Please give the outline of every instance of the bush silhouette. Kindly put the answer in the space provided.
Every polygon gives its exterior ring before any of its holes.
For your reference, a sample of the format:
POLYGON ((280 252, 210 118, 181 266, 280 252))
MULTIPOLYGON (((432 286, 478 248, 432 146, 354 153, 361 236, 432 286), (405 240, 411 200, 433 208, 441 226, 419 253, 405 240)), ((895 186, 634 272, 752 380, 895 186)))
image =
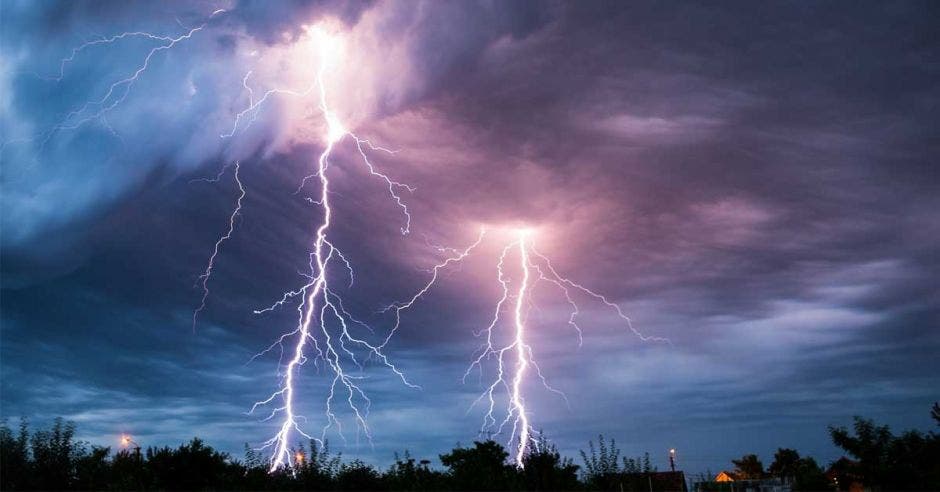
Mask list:
MULTIPOLYGON (((175 448, 166 447, 117 451, 75 440, 75 425, 57 418, 49 428, 30 432, 28 422, 23 418, 15 432, 5 420, 0 422, 0 490, 385 490, 418 491, 451 490, 667 490, 679 487, 652 468, 649 457, 625 458, 613 439, 588 442, 588 451, 581 451, 583 469, 560 453, 541 433, 523 456, 524 467, 520 469, 508 461, 509 454, 502 445, 492 440, 476 441, 469 447, 459 446, 439 456, 443 469, 433 469, 429 460, 416 460, 406 450, 385 472, 359 460, 343 463, 341 455, 331 453, 328 444, 302 443, 292 450, 295 460, 292 467, 270 471, 268 457, 246 445, 243 462, 216 450, 197 437, 175 448)), ((874 489, 909 490, 940 490, 940 433, 911 431, 895 436, 887 426, 880 426, 869 420, 856 418, 853 429, 829 428, 833 442, 856 459, 837 461, 836 471, 874 489)), ((832 486, 815 460, 790 449, 778 449, 768 473, 786 481, 796 490, 823 490, 832 486)), ((756 455, 748 455, 734 462, 743 476, 764 477, 763 466, 756 455)), ((932 414, 940 419, 940 409, 935 404, 932 414)), ((840 486, 849 486, 848 480, 840 480, 840 486)), ((703 490, 719 484, 703 484, 703 490)))

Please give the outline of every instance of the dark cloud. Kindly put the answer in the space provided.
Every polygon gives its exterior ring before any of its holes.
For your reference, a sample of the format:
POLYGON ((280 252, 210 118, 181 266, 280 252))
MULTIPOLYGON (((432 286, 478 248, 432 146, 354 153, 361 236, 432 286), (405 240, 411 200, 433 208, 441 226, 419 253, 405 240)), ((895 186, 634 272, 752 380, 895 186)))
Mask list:
MULTIPOLYGON (((378 99, 362 110, 369 114, 391 114, 431 96, 473 68, 488 45, 504 36, 519 40, 548 21, 546 6, 530 2, 492 5, 452 2, 374 7, 371 2, 328 1, 240 2, 230 6, 208 2, 158 4, 117 2, 113 4, 75 2, 61 8, 48 4, 12 3, 5 7, 3 42, 7 57, 2 87, 11 94, 4 106, 3 179, 7 185, 2 217, 6 230, 3 247, 31 270, 60 272, 74 266, 108 216, 143 189, 222 160, 232 160, 269 152, 291 133, 282 121, 284 108, 273 102, 263 108, 262 122, 251 132, 232 126, 236 113, 249 105, 247 73, 283 72, 286 64, 306 64, 304 59, 278 61, 275 68, 259 66, 266 63, 265 49, 291 46, 306 27, 324 19, 339 19, 347 29, 354 28, 366 11, 373 7, 374 50, 398 46, 402 56, 383 69, 401 72, 401 64, 410 68, 399 82, 386 87, 378 68, 364 76, 373 77, 378 99), (217 137, 238 129, 238 143, 217 137), (42 239, 54 234, 60 239, 53 243, 42 239), (459 22, 463 29, 448 28, 459 22)), ((23 277, 23 272, 7 271, 8 275, 23 277)))
MULTIPOLYGON (((215 138, 247 101, 241 79, 254 62, 242 52, 289 47, 302 23, 333 16, 367 48, 357 132, 401 151, 374 158, 381 169, 417 188, 405 196, 414 218, 412 236, 400 235, 402 217, 379 182, 357 165, 355 148, 344 142, 334 156, 335 242, 356 265, 357 284, 344 292, 356 314, 386 328, 390 319, 377 309, 417 289, 438 257, 427 242, 459 247, 473 241, 479 223, 538 226, 538 244, 561 271, 621 302, 641 331, 671 338, 672 345, 641 343, 601 306, 583 300, 584 346, 566 324, 565 299, 545 284, 535 291, 542 311, 532 314, 537 350, 549 381, 572 397, 570 410, 556 395, 531 388, 533 419, 570 454, 599 432, 614 436, 632 454, 678 447, 690 472, 718 469, 736 455, 790 445, 826 460, 837 457, 823 430, 863 413, 899 427, 926 426, 928 405, 937 398, 938 298, 937 142, 937 10, 932 2, 874 3, 852 5, 664 3, 352 3, 330 2, 236 3, 180 49, 161 56, 109 122, 118 137, 100 122, 54 136, 44 145, 9 141, 38 134, 134 64, 150 45, 138 40, 82 54, 59 83, 35 77, 54 73, 75 42, 139 27, 174 36, 204 21, 219 5, 126 3, 95 10, 88 4, 3 3, 4 98, 2 386, 3 415, 71 416, 89 437, 105 442, 119 430, 134 430, 150 442, 171 444, 196 433, 239 453, 242 439, 258 443, 272 430, 242 413, 276 383, 274 357, 244 364, 293 321, 294 312, 251 314, 298 285, 318 212, 293 191, 321 145, 279 119, 297 107, 291 99, 270 105, 250 130, 229 142, 215 138), (246 205, 214 271, 207 308, 193 335, 188 319, 200 293, 193 287, 237 197, 230 168, 217 183, 196 182, 240 158, 246 205)), ((428 456, 475 436, 480 408, 465 412, 482 387, 473 380, 459 384, 477 342, 471 333, 488 322, 497 293, 495 258, 501 241, 498 231, 464 264, 445 273, 436 289, 406 317, 389 353, 424 390, 415 393, 376 368, 368 369, 376 449, 348 447, 345 452, 386 463, 397 446, 428 456)), ((310 370, 306 406, 318 416, 324 380, 310 370)))
POLYGON ((327 17, 337 18, 347 25, 355 24, 365 10, 375 3, 371 0, 354 1, 340 0, 291 0, 276 2, 261 0, 239 0, 227 15, 243 24, 248 34, 270 44, 289 42, 295 40, 302 32, 302 25, 312 22, 318 18, 327 17))

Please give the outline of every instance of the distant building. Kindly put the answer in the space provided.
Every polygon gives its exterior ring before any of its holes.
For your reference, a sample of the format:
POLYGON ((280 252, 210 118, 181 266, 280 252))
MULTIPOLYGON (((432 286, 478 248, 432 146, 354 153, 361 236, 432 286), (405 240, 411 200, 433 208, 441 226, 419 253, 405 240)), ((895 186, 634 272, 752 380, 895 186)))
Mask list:
POLYGON ((684 472, 680 471, 667 471, 665 472, 627 473, 621 474, 621 486, 620 490, 641 492, 645 491, 658 492, 688 492, 684 472))
POLYGON ((837 490, 851 492, 862 492, 869 489, 864 488, 861 475, 858 472, 858 463, 843 456, 843 457, 831 464, 825 474, 828 479, 833 483, 837 490))
POLYGON ((779 478, 747 479, 739 478, 734 472, 726 471, 722 471, 716 475, 712 481, 696 482, 693 487, 695 492, 791 492, 791 485, 779 478))
POLYGON ((732 482, 736 481, 735 475, 731 472, 725 471, 721 471, 714 479, 715 482, 732 482))

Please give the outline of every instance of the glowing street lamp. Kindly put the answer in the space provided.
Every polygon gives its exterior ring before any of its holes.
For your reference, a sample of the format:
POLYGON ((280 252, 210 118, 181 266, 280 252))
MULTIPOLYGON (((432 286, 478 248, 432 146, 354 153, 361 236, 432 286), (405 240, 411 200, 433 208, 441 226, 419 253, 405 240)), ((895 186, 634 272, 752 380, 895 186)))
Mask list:
POLYGON ((139 458, 141 448, 139 444, 135 441, 127 434, 123 434, 121 437, 121 445, 126 448, 127 448, 133 445, 135 453, 139 458))

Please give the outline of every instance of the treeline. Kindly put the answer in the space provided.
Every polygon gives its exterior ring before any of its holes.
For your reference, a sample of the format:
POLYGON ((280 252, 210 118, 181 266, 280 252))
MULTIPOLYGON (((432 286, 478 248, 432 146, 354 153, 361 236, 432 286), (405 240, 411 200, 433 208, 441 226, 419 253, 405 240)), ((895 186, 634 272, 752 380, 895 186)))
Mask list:
MULTIPOLYGON (((852 429, 841 427, 829 427, 828 432, 833 443, 853 458, 843 457, 829 464, 826 471, 811 457, 801 457, 796 450, 784 448, 778 449, 770 466, 765 470, 763 463, 757 455, 751 453, 732 461, 733 467, 731 474, 735 481, 752 481, 773 478, 790 485, 793 490, 854 490, 860 487, 870 490, 940 490, 940 433, 910 430, 898 435, 893 434, 887 425, 877 425, 873 420, 855 417, 852 429)), ((696 487, 700 491, 742 490, 728 482, 722 483, 712 481, 703 475, 696 487)), ((940 427, 940 403, 935 403, 931 410, 931 416, 940 427)))
POLYGON ((244 459, 238 460, 207 445, 198 438, 176 448, 122 449, 113 454, 109 447, 94 446, 75 439, 75 425, 57 418, 50 429, 31 432, 23 420, 17 433, 4 422, 0 427, 0 490, 378 490, 583 490, 583 484, 579 479, 579 468, 542 438, 537 450, 526 455, 524 471, 508 463, 508 454, 500 444, 493 441, 474 442, 471 447, 458 447, 439 457, 443 470, 433 469, 429 460, 418 461, 406 453, 396 457, 394 464, 384 471, 358 460, 344 462, 340 454, 331 453, 327 446, 320 447, 313 441, 292 451, 295 460, 291 469, 284 468, 270 473, 268 458, 246 446, 244 459))
MULTIPOLYGON (((852 430, 840 427, 830 427, 829 432, 833 443, 846 451, 855 461, 843 459, 834 463, 831 469, 839 479, 840 488, 847 487, 846 482, 855 481, 873 489, 890 490, 940 490, 940 433, 934 432, 923 433, 915 430, 906 431, 899 435, 894 435, 887 425, 877 425, 871 420, 856 417, 852 430)), ((934 403, 931 415, 940 428, 940 404, 934 403)))
MULTIPOLYGON (((507 461, 508 454, 501 444, 491 441, 474 442, 472 446, 456 448, 438 457, 443 468, 432 467, 430 460, 417 460, 406 453, 395 456, 394 464, 383 470, 358 460, 344 462, 341 456, 313 442, 294 449, 294 467, 270 472, 267 457, 247 447, 241 460, 214 449, 197 438, 176 448, 156 447, 112 450, 75 439, 75 425, 57 418, 50 429, 31 431, 23 419, 17 431, 0 422, 0 490, 394 490, 411 491, 456 490, 683 490, 686 486, 680 474, 659 473, 646 456, 635 458, 622 457, 615 443, 600 436, 597 444, 589 442, 587 451, 580 451, 583 467, 564 457, 543 436, 526 456, 524 469, 518 469, 507 461)), ((856 483, 878 490, 940 490, 940 433, 908 431, 898 436, 869 420, 857 418, 853 429, 829 428, 831 439, 854 459, 841 459, 830 465, 828 476, 813 458, 801 457, 795 450, 779 449, 767 470, 755 454, 733 461, 736 476, 742 480, 776 477, 791 485, 794 490, 821 490, 846 489, 856 483)), ((934 405, 933 416, 940 426, 940 406, 934 405)), ((700 491, 715 487, 699 484, 700 491)))

